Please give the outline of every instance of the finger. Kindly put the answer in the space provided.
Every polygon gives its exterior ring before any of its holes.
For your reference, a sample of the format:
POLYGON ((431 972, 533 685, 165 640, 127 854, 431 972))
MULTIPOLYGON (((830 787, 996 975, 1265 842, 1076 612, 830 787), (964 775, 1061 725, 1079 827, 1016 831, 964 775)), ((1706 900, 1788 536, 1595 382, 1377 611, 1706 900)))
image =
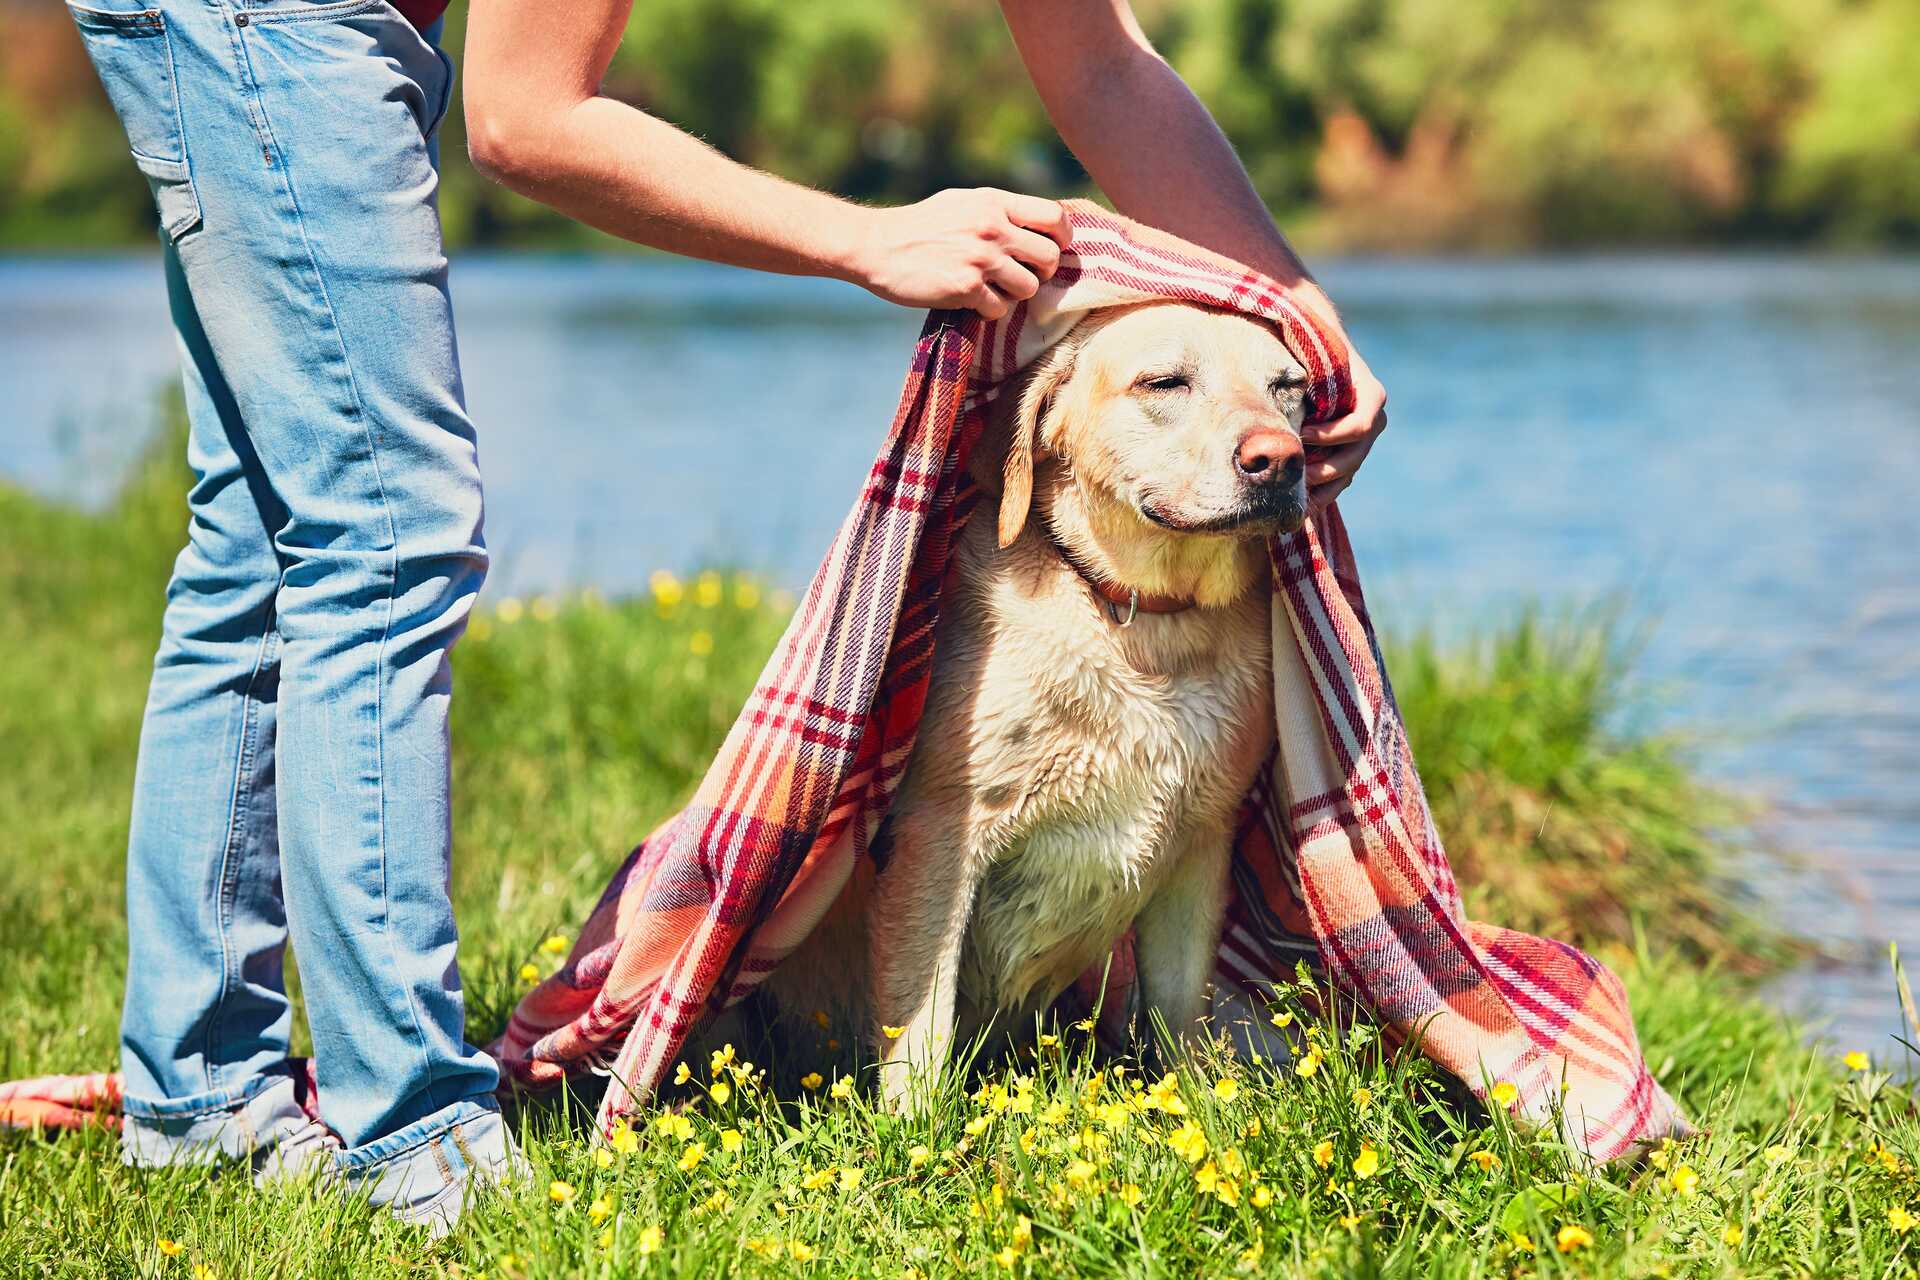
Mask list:
POLYGON ((1317 486, 1350 477, 1365 458, 1371 446, 1370 440, 1331 449, 1315 450, 1318 456, 1310 458, 1305 468, 1305 477, 1310 487, 1317 486))
POLYGON ((1071 243, 1072 235, 1066 208, 1060 201, 1005 192, 1005 208, 1008 219, 1017 225, 1042 234, 1054 240, 1063 249, 1071 243))
POLYGON ((1309 506, 1316 510, 1322 510, 1336 500, 1351 484, 1350 476, 1309 489, 1309 506))
POLYGON ((1038 292, 1039 282, 1035 274, 1010 257, 1004 258, 986 271, 986 281, 1000 293, 1013 300, 1024 300, 1032 297, 1038 292))
POLYGON ((1009 301, 989 285, 984 283, 977 286, 961 299, 961 305, 975 311, 987 320, 996 320, 1004 316, 1011 307, 1009 301))
POLYGON ((1006 246, 1007 252, 1014 258, 1032 268, 1039 280, 1044 281, 1051 278, 1058 266, 1061 250, 1057 242, 1046 236, 1017 227, 1009 230, 1006 246))
POLYGON ((1304 424, 1301 434, 1303 441, 1326 446, 1345 445, 1373 438, 1387 428, 1387 411, 1382 407, 1369 414, 1357 412, 1326 422, 1304 424))

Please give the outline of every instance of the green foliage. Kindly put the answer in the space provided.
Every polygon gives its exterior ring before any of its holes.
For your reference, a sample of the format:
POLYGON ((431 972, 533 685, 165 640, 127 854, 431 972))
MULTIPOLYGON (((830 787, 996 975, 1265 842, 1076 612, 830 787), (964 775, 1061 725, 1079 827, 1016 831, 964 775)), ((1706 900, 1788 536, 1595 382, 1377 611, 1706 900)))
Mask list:
MULTIPOLYGON (((1804 239, 1914 244, 1920 227, 1920 10, 1909 0, 1713 0, 1690 6, 1652 0, 1138 0, 1149 34, 1218 115, 1267 202, 1290 224, 1333 246, 1431 246, 1804 239)), ((1049 125, 994 7, 969 0, 638 0, 607 83, 610 91, 681 124, 734 156, 799 181, 865 199, 912 200, 945 186, 985 183, 1065 195, 1086 180, 1049 125)), ((149 202, 98 92, 73 89, 90 75, 65 31, 69 90, 51 106, 27 98, 29 75, 0 62, 0 244, 96 245, 138 238, 152 222, 149 202)), ((453 243, 590 243, 593 235, 478 178, 467 163, 458 103, 445 126, 443 212, 453 243)), ((0 43, 15 29, 42 31, 55 14, 0 11, 0 43)), ((456 4, 445 40, 457 57, 465 29, 456 4)))

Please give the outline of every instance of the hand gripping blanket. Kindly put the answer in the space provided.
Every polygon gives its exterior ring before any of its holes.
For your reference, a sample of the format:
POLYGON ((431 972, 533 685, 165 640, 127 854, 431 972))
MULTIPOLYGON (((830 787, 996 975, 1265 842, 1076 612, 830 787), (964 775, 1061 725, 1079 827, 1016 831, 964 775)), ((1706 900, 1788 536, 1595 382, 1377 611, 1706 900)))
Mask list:
MULTIPOLYGON (((909 758, 928 689, 933 639, 951 552, 978 497, 966 463, 993 400, 1023 367, 1095 309, 1169 299, 1234 310, 1271 322, 1309 373, 1312 416, 1334 417, 1352 404, 1345 352, 1278 284, 1237 264, 1079 201, 1069 205, 1074 241, 1039 294, 991 324, 969 313, 934 313, 921 335, 894 422, 861 492, 750 698, 689 805, 638 846, 614 875, 560 971, 525 996, 493 1050, 519 1085, 539 1088, 591 1069, 612 1076, 597 1118, 603 1131, 647 1100, 701 1020, 745 996, 802 943, 864 859, 909 758)), ((1469 921, 1425 802, 1337 510, 1330 508, 1299 532, 1272 541, 1276 763, 1246 798, 1233 857, 1231 905, 1216 956, 1215 984, 1260 995, 1310 954, 1338 988, 1482 1097, 1509 1083, 1521 1118, 1562 1128, 1567 1140, 1602 1162, 1687 1126, 1646 1068, 1619 979, 1573 947, 1469 921)), ((16 1086, 12 1105, 0 1094, 0 1123, 72 1115, 76 1095, 58 1079, 16 1086)))

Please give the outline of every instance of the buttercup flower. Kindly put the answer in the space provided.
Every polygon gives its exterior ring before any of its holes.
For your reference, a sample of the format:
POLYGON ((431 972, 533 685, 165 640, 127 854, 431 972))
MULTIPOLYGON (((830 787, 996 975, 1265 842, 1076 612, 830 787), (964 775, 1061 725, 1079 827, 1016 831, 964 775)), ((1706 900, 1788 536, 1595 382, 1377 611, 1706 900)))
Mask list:
POLYGON ((823 1077, 817 1072, 809 1072, 800 1079, 801 1086, 810 1091, 819 1089, 823 1082, 823 1077))
POLYGON ((1217 1099, 1224 1103, 1231 1103, 1238 1095, 1240 1088, 1238 1082, 1228 1076, 1216 1080, 1213 1091, 1217 1099))
POLYGON ((1782 1144, 1776 1144, 1766 1148, 1765 1157, 1769 1163, 1777 1165, 1784 1163, 1790 1159, 1792 1155, 1791 1149, 1782 1144))
POLYGON ((720 604, 723 597, 723 585, 719 573, 707 571, 700 574, 696 581, 695 588, 695 600, 701 607, 711 608, 720 604))
POLYGON ((1489 1093, 1490 1099, 1498 1106, 1504 1109, 1510 1107, 1518 1100, 1519 1091, 1516 1085, 1508 1081, 1500 1081, 1493 1086, 1489 1093))
POLYGON ((1739 1245, 1744 1236, 1743 1228, 1738 1224, 1729 1224, 1723 1229, 1722 1236, 1723 1242, 1730 1247, 1739 1245))
POLYGON ((839 1188, 843 1191, 851 1191, 857 1189, 863 1179, 864 1171, 858 1168, 842 1168, 838 1175, 839 1188))
POLYGON ((656 1224, 651 1224, 642 1229, 638 1234, 636 1242, 637 1252, 643 1256, 656 1252, 662 1245, 664 1238, 663 1228, 656 1224))
POLYGON ((711 632, 703 629, 692 632, 688 638, 688 651, 695 656, 706 656, 712 654, 714 647, 714 638, 711 632))
POLYGON ((558 1204, 564 1205, 570 1203, 577 1194, 577 1190, 571 1183, 561 1180, 553 1180, 550 1184, 548 1193, 551 1200, 558 1204))
POLYGON ((890 1041, 898 1039, 904 1032, 906 1028, 903 1026, 893 1026, 883 1025, 881 1029, 884 1037, 890 1041))
POLYGON ((618 1120, 615 1124, 609 1137, 609 1145, 615 1153, 623 1156, 632 1154, 638 1149, 639 1141, 637 1133, 623 1120, 618 1120))
POLYGON ((540 949, 550 955, 564 955, 569 948, 569 939, 563 934, 554 934, 546 938, 540 945, 540 949))
POLYGON ((1561 1227, 1555 1236, 1555 1244, 1558 1251, 1564 1254, 1573 1252, 1593 1244, 1594 1238, 1586 1228, 1578 1224, 1568 1224, 1561 1227))
POLYGON ((1302 1078, 1308 1078, 1316 1074, 1322 1064, 1323 1058, 1317 1046, 1296 1062, 1294 1070, 1296 1075, 1302 1078))
POLYGON ((704 1159, 707 1153, 707 1149, 704 1143, 696 1142, 687 1145, 677 1163, 679 1168, 683 1172, 692 1172, 704 1159))
POLYGON ((1124 1184, 1119 1188, 1118 1195, 1122 1202, 1130 1207, 1137 1206, 1144 1197, 1141 1188, 1135 1183, 1129 1182, 1124 1184))
POLYGON ((1167 1146, 1191 1164, 1197 1163, 1207 1154, 1208 1146, 1204 1131, 1190 1121, 1186 1121, 1166 1137, 1167 1146))
POLYGON ((811 1172, 802 1177, 801 1186, 803 1190, 820 1190, 830 1185, 836 1177, 837 1169, 833 1166, 829 1166, 823 1169, 811 1172))
POLYGON ((587 1213, 590 1219, 597 1224, 605 1220, 613 1211, 613 1205, 611 1199, 606 1195, 602 1194, 593 1201, 588 1208, 587 1213))
POLYGON ((1863 1051, 1855 1050, 1845 1054, 1843 1060, 1846 1067, 1857 1072, 1865 1072, 1869 1070, 1872 1064, 1869 1055, 1863 1051))
POLYGON ((789 1256, 795 1261, 804 1263, 812 1260, 815 1256, 815 1251, 812 1246, 800 1241, 791 1241, 788 1245, 789 1256))
POLYGON ((1289 1011, 1279 1011, 1272 1014, 1270 1018, 1271 1024, 1277 1028, 1284 1029, 1291 1025, 1294 1020, 1294 1015, 1289 1011))
POLYGON ((522 965, 518 972, 519 979, 524 983, 531 984, 537 983, 541 976, 539 968, 534 964, 530 962, 522 965))
POLYGON ((603 1146, 594 1149, 594 1159, 596 1167, 603 1170, 610 1167, 614 1162, 615 1157, 612 1151, 603 1146))
POLYGON ((1269 1186, 1263 1183, 1255 1187, 1250 1197, 1250 1202, 1255 1208, 1264 1209, 1270 1207, 1274 1199, 1274 1194, 1269 1186))
POLYGON ((1483 1172, 1490 1172, 1500 1166, 1501 1161, 1495 1153, 1481 1148, 1468 1154, 1467 1159, 1473 1163, 1483 1172))
POLYGON ((693 1076, 689 1065, 683 1061, 677 1064, 674 1076, 674 1083, 682 1085, 688 1083, 693 1076))
POLYGON ((184 1251, 185 1245, 178 1241, 168 1238, 161 1238, 156 1241, 156 1248, 164 1257, 176 1257, 184 1251))
POLYGON ((731 1099, 732 1089, 725 1081, 717 1081, 709 1087, 709 1096, 716 1105, 724 1105, 731 1099))
POLYGON ((1691 1195, 1696 1193, 1699 1187, 1700 1176, 1691 1166, 1683 1164, 1672 1170, 1668 1180, 1672 1189, 1682 1195, 1691 1195))
POLYGON ((737 1128, 728 1128, 721 1131, 719 1136, 722 1151, 729 1154, 736 1153, 742 1148, 744 1140, 743 1134, 737 1128))
POLYGON ((1355 1089, 1351 1096, 1352 1103, 1358 1109, 1364 1110, 1370 1106, 1374 1099, 1374 1095, 1369 1088, 1363 1086, 1355 1089))
POLYGON ((1360 1178, 1370 1178, 1378 1172, 1380 1165, 1379 1155, 1370 1144, 1363 1144, 1359 1153, 1352 1163, 1353 1172, 1360 1178))
POLYGON ((1312 1154, 1314 1162, 1321 1168, 1328 1168, 1334 1159, 1335 1145, 1331 1139, 1324 1139, 1314 1147, 1312 1154))
POLYGON ((1907 1234, 1920 1224, 1920 1218, 1903 1206, 1893 1206, 1888 1211, 1888 1224, 1894 1232, 1901 1235, 1907 1234))
POLYGON ((908 1150, 908 1162, 910 1168, 919 1169, 929 1163, 932 1157, 930 1149, 925 1144, 916 1144, 908 1150))
POLYGON ((853 1092, 853 1080, 849 1077, 841 1077, 836 1079, 830 1090, 831 1096, 836 1099, 843 1100, 850 1098, 853 1092))

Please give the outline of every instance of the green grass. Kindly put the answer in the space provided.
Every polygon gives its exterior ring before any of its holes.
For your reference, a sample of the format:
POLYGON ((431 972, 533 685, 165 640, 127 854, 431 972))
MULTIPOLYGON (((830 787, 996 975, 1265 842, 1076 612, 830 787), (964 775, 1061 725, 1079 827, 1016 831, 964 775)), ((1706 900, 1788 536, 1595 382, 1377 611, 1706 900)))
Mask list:
MULTIPOLYGON (((1920 1213, 1920 1138, 1909 1093, 1878 1076, 1854 1072, 1742 997, 1735 976, 1772 942, 1763 926, 1726 907, 1719 829, 1738 811, 1695 781, 1671 745, 1613 730, 1629 688, 1605 631, 1524 621, 1477 646, 1444 652, 1425 640, 1394 647, 1394 672, 1437 811, 1476 909, 1507 924, 1555 930, 1600 948, 1627 976, 1652 1065, 1709 1134, 1659 1157, 1665 1166, 1584 1175, 1553 1142, 1445 1101, 1425 1064, 1295 1010, 1297 1032, 1325 1045, 1325 1066, 1310 1079, 1210 1053, 1181 1068, 1179 1115, 1134 1101, 1131 1080, 1108 1063, 1101 1085, 1072 1027, 1025 1066, 1026 1093, 998 1072, 1007 1099, 952 1081, 924 1118, 896 1119, 874 1109, 863 1079, 846 1099, 825 1088, 777 1098, 734 1077, 725 1103, 680 1088, 677 1113, 648 1113, 632 1150, 602 1163, 565 1107, 535 1106, 517 1117, 538 1176, 528 1187, 484 1199, 454 1236, 436 1246, 365 1206, 310 1187, 263 1198, 237 1176, 121 1169, 110 1135, 0 1136, 0 1275, 441 1275, 1234 1275, 1895 1275, 1914 1271, 1920 1234, 1896 1231, 1897 1209, 1920 1213), (1581 1227, 1594 1241, 1561 1254, 1561 1228, 1581 1227), (1364 1146, 1375 1151, 1376 1173, 1354 1171, 1364 1146)), ((538 941, 579 921, 624 851, 688 791, 780 629, 782 602, 717 574, 676 601, 497 601, 477 622, 458 657, 456 894, 475 1038, 490 1036, 519 992, 522 964, 555 965, 538 941)), ((180 468, 166 459, 140 470, 111 511, 91 517, 0 488, 0 726, 1 851, 0 1077, 111 1066, 124 950, 119 878, 137 725, 167 567, 184 527, 180 468)))

